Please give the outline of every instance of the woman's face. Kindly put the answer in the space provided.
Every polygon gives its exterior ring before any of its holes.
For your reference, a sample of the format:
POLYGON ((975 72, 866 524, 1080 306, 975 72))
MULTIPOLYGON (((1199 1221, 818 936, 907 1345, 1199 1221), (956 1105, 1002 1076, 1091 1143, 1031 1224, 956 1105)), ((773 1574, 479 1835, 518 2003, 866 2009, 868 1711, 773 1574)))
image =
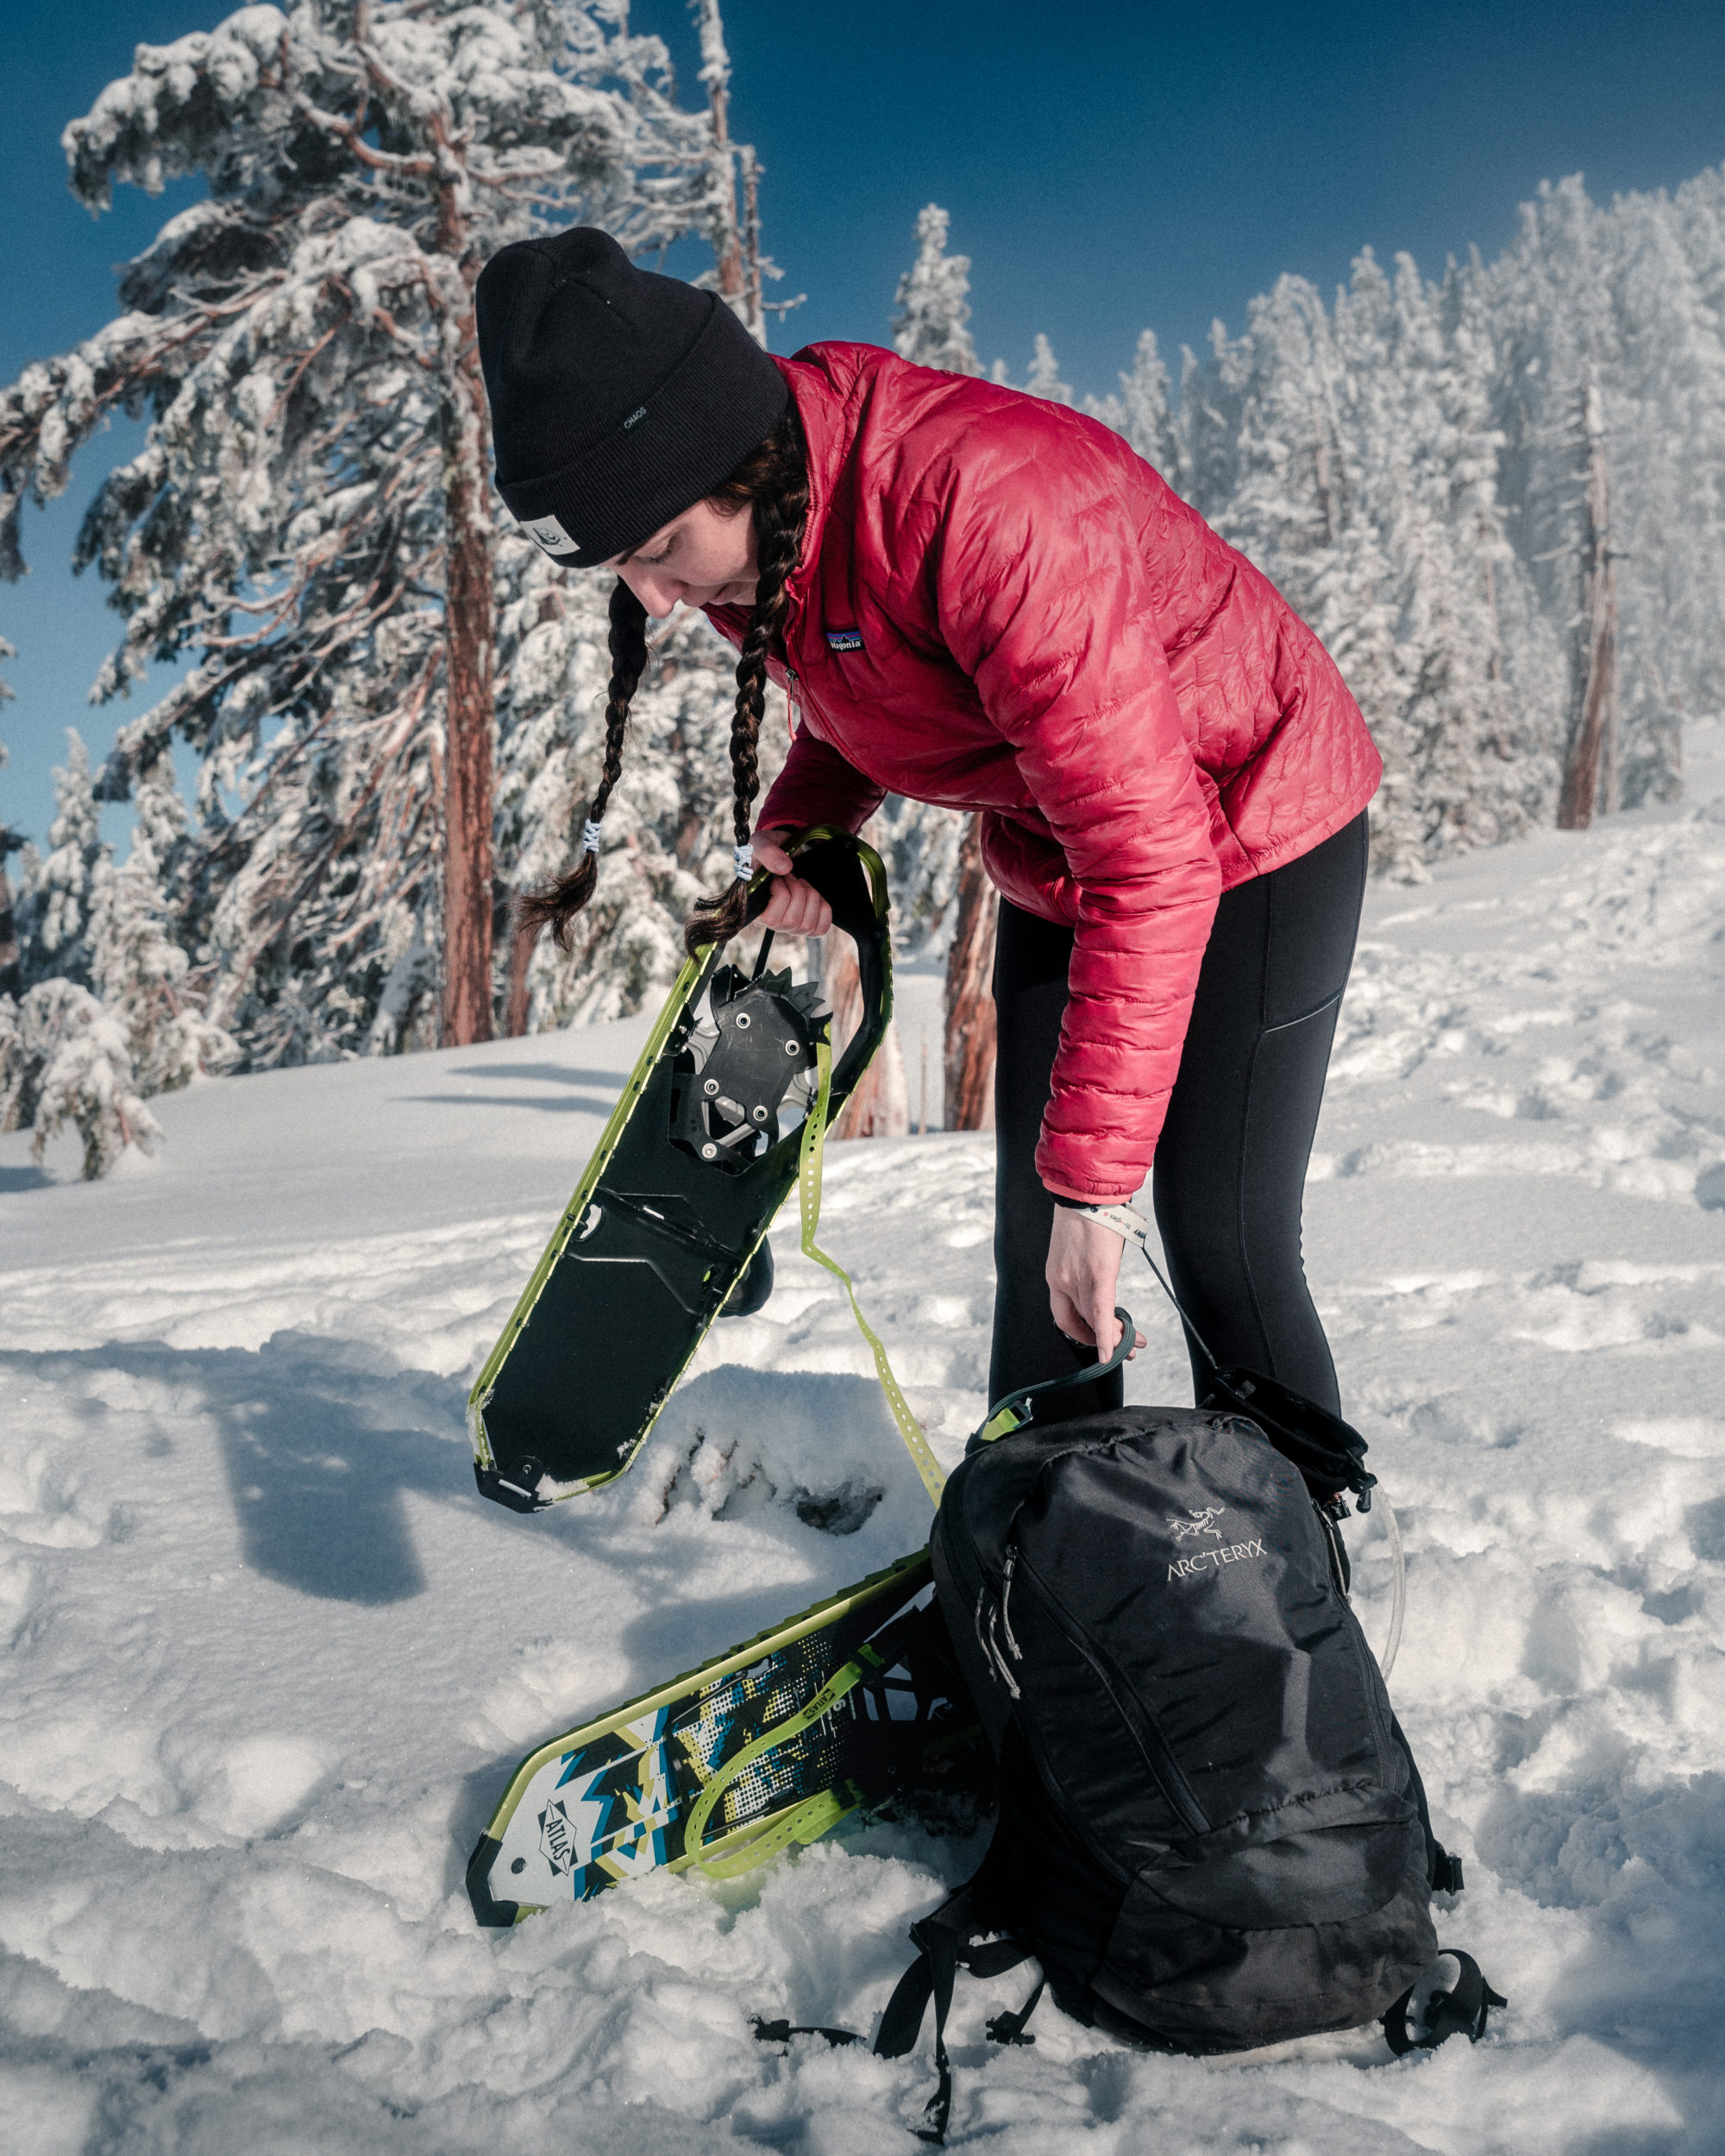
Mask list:
POLYGON ((703 498, 629 552, 605 564, 625 583, 653 618, 668 617, 680 602, 693 608, 718 605, 752 605, 759 573, 754 517, 745 510, 731 511, 703 498))

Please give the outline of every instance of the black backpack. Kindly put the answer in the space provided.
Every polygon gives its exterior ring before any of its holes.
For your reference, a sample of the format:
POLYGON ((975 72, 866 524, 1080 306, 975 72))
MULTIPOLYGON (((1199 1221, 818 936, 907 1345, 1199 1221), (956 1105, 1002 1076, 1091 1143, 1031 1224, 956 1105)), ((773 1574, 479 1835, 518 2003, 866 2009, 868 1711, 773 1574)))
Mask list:
MULTIPOLYGON (((1465 1954, 1440 1959, 1429 1897, 1461 1889, 1461 1866, 1435 1842, 1418 1771, 1346 1592, 1339 1491, 1370 1492, 1358 1434, 1270 1381, 1225 1371, 1219 1398, 1254 1413, 1133 1407, 1043 1427, 1011 1427, 1032 1395, 1088 1382, 1123 1358, 1133 1326, 1111 1363, 1014 1396, 992 1414, 946 1487, 931 1544, 940 1609, 999 1765, 1000 1815, 987 1859, 970 1883, 911 1933, 920 1953, 889 2002, 875 2048, 887 2057, 911 2051, 932 1998, 940 2083, 922 2138, 943 2139, 951 2095, 943 2032, 957 1966, 993 1975, 1033 1954, 1063 2010, 1132 2043, 1189 2053, 1223 2053, 1383 2019, 1393 2049, 1483 2032, 1489 2005, 1503 2003, 1465 1954)), ((989 2022, 994 2040, 1021 2043, 1042 1983, 1022 2010, 989 2022)))

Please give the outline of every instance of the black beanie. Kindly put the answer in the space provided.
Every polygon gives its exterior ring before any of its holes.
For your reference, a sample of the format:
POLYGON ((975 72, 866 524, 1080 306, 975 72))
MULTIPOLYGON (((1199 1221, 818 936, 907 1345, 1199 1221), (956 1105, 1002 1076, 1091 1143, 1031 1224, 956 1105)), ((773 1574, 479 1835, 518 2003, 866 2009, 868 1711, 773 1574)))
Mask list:
POLYGON ((632 548, 717 487, 775 427, 788 400, 784 377, 718 295, 634 266, 615 240, 598 229, 576 228, 555 235, 505 245, 484 267, 475 290, 479 348, 491 410, 499 492, 521 526, 552 559, 568 567, 593 567, 632 548))

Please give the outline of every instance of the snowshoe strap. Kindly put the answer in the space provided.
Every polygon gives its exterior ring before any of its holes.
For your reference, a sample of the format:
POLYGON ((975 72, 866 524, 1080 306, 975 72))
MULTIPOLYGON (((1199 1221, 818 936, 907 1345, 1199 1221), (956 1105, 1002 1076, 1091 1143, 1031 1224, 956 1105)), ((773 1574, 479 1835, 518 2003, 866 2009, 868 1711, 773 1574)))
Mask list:
POLYGON ((858 1809, 856 1802, 847 1803, 838 1793, 829 1789, 794 1806, 789 1812, 765 1824, 745 1839, 734 1841, 728 1836, 712 1852, 699 1855, 700 1868, 716 1880, 737 1879, 760 1867, 793 1843, 808 1844, 820 1839, 858 1809))
POLYGON ((1490 1987, 1473 1958, 1459 1950, 1444 1949, 1442 1954, 1458 1964, 1458 1973, 1452 1990, 1423 1990, 1432 1972, 1396 2001, 1381 2019, 1391 2052, 1401 2057, 1414 2049, 1433 2049, 1457 2033, 1466 2034, 1471 2042, 1477 2042, 1485 2031, 1491 2007, 1505 2008, 1509 2002, 1490 1987))
POLYGON ((901 1658, 904 1641, 913 1633, 922 1612, 913 1608, 885 1627, 874 1640, 862 1644, 804 1706, 750 1741, 706 1781, 687 1817, 683 1851, 714 1878, 735 1877, 752 1870, 792 1841, 816 1839, 854 1809, 831 1789, 805 1801, 727 1855, 706 1855, 701 1849, 706 1827, 721 1796, 738 1777, 789 1739, 814 1727, 859 1683, 886 1673, 901 1658))
MULTIPOLYGON (((934 2006, 937 2090, 924 2109, 926 2125, 916 2130, 919 2140, 944 2146, 951 2107, 952 2074, 944 2038, 958 1965, 982 1977, 1003 1973, 1029 1959, 1029 1950, 1012 1938, 977 1940, 985 1927, 977 1921, 972 1896, 973 1880, 909 1932, 919 1956, 906 1971, 885 2009, 874 2047, 875 2057, 903 2057, 915 2047, 931 1998, 934 2006)), ((1019 2013, 993 2017, 988 2033, 994 2040, 1010 2043, 1026 2041, 1023 2027, 1040 1998, 1041 1983, 1019 2013)))
POLYGON ((1026 1405, 1036 1397, 1089 1383, 1118 1369, 1133 1350, 1137 1331, 1130 1313, 1117 1306, 1114 1314, 1123 1326, 1120 1341, 1110 1357, 1065 1376, 1031 1384, 1008 1395, 991 1408, 987 1418, 968 1442, 967 1451, 1013 1432, 1031 1420, 1026 1405))
POLYGON ((830 1040, 817 1044, 818 1087, 815 1099, 803 1125, 800 1156, 800 1195, 802 1252, 836 1276, 844 1287, 856 1322, 873 1356, 878 1380, 896 1425, 933 1504, 938 1506, 946 1479, 896 1380, 882 1344, 864 1318, 849 1274, 818 1245, 814 1240, 819 1218, 822 1165, 831 1081, 831 1049, 830 1040))

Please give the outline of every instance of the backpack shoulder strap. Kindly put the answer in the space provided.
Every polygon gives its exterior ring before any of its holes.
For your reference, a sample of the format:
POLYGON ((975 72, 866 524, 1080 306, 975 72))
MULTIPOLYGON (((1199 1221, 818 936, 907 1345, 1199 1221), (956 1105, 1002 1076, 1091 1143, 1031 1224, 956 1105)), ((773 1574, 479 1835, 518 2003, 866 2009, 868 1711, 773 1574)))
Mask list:
MULTIPOLYGON (((951 2103, 952 2076, 944 2039, 958 1966, 963 1965, 983 1978, 1003 1973, 1030 1958, 1030 1950, 1013 1938, 988 1938, 992 1927, 978 1915, 976 1890, 985 1874, 981 1871, 928 1917, 911 1927, 910 1938, 919 1952, 900 1979, 885 2009, 874 2047, 875 2055, 886 2058, 903 2057, 915 2047, 931 1999, 934 2005, 937 2089, 925 2107, 926 2126, 916 2130, 919 2140, 944 2146, 951 2103)), ((1042 1994, 1041 1982, 1019 2013, 993 2017, 988 2028, 993 2040, 1013 2043, 1035 2040, 1026 2037, 1023 2029, 1042 1994)))

